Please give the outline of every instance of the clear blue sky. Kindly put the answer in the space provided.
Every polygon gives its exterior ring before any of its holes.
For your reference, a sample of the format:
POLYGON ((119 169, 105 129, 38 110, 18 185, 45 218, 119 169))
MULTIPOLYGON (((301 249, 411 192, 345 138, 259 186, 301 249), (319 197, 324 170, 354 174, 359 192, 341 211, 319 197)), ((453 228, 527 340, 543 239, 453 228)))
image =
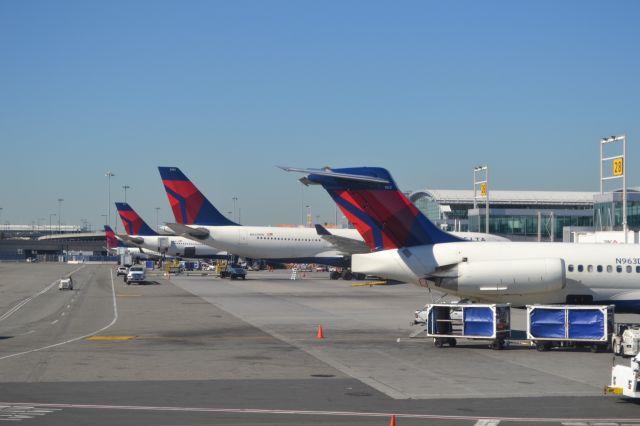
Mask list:
POLYGON ((107 170, 113 171, 112 200, 123 200, 123 185, 130 185, 127 200, 154 226, 156 206, 161 207, 160 221, 172 219, 156 166, 179 166, 223 213, 231 210, 236 195, 244 224, 300 223, 302 205, 309 204, 321 222, 334 219, 334 205, 319 187, 301 189, 296 177, 273 167, 278 164, 302 167, 373 165, 388 167, 403 190, 423 188, 471 189, 473 165, 490 164, 492 189, 598 190, 598 142, 600 137, 625 132, 629 135, 629 185, 640 185, 636 165, 640 163, 640 26, 640 2, 634 1, 301 1, 0 1, 0 121, 2 222, 29 223, 57 212, 57 198, 64 198, 61 221, 71 224, 86 219, 96 227, 107 210, 107 170))

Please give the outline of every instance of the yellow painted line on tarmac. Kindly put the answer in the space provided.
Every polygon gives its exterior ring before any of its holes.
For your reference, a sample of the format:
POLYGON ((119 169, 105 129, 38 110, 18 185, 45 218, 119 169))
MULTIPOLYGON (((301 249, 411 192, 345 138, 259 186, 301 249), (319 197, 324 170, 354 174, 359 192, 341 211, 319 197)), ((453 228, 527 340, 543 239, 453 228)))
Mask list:
POLYGON ((140 297, 143 295, 141 294, 118 294, 115 296, 120 297, 140 297))
POLYGON ((99 335, 95 335, 97 336, 92 336, 85 339, 85 340, 94 341, 121 341, 132 340, 136 338, 136 336, 115 336, 99 335))
POLYGON ((371 281, 369 282, 352 284, 352 287, 361 287, 366 286, 381 285, 385 285, 388 283, 385 281, 371 281))

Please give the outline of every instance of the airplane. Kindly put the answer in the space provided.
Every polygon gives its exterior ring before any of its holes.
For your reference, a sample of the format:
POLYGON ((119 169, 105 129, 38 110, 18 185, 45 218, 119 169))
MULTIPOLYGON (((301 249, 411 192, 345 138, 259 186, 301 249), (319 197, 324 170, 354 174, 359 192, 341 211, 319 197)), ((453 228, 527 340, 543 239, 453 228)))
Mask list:
POLYGON ((104 228, 106 240, 106 252, 118 255, 123 254, 123 252, 127 252, 137 259, 158 259, 162 256, 156 252, 145 252, 140 248, 125 242, 120 236, 116 235, 112 228, 106 224, 104 228))
MULTIPOLYGON (((178 167, 159 167, 160 174, 177 223, 167 224, 176 234, 217 247, 223 248, 230 252, 242 257, 281 263, 314 263, 345 268, 342 272, 333 271, 330 275, 331 279, 343 278, 349 280, 354 276, 350 270, 351 256, 357 253, 366 253, 370 251, 356 229, 334 229, 329 233, 321 234, 314 228, 290 227, 242 226, 223 216, 184 174, 178 167)), ((489 238, 506 239, 485 234, 475 233, 489 238)), ((356 278, 363 279, 365 275, 359 274, 356 278)))
MULTIPOLYGON (((265 260, 270 263, 314 263, 345 268, 341 276, 345 279, 353 278, 349 269, 351 254, 343 252, 317 234, 315 228, 292 227, 244 226, 236 223, 223 216, 184 174, 178 167, 158 167, 176 222, 167 224, 175 233, 200 242, 223 249, 240 257, 265 260)), ((336 235, 349 237, 354 230, 338 230, 332 230, 336 235)))
POLYGON ((161 235, 152 229, 131 207, 128 203, 115 202, 116 207, 128 235, 122 236, 122 239, 136 246, 144 249, 156 251, 166 256, 175 257, 217 259, 227 259, 228 253, 212 247, 180 236, 170 235, 161 235))
POLYGON ((388 171, 377 167, 334 168, 312 169, 283 168, 288 171, 305 173, 304 184, 321 184, 361 234, 372 252, 352 255, 352 271, 411 283, 455 295, 463 299, 493 303, 510 303, 515 307, 538 303, 597 304, 614 304, 617 312, 640 313, 640 245, 618 245, 527 242, 483 242, 465 241, 438 228, 412 204, 399 189, 388 171))

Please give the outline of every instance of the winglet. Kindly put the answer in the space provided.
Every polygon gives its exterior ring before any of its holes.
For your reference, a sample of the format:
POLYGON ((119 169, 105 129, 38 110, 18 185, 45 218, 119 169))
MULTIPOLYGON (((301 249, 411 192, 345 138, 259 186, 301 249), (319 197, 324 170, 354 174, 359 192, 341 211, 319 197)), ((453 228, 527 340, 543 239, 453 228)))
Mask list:
POLYGON ((315 227, 317 234, 320 236, 332 235, 324 226, 320 224, 316 224, 315 227))
POLYGON ((220 213, 198 189, 184 174, 178 167, 158 167, 164 187, 177 223, 188 225, 230 226, 239 225, 230 220, 220 213))

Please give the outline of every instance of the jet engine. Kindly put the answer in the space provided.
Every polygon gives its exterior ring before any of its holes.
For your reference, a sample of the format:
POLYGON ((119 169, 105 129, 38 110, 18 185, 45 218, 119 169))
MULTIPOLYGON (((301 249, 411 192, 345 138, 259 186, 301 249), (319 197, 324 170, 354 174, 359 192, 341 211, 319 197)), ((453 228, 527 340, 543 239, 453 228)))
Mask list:
POLYGON ((445 291, 449 291, 468 296, 513 295, 544 293, 559 291, 566 286, 566 278, 564 260, 557 258, 545 258, 541 259, 523 259, 488 261, 471 261, 459 263, 449 269, 436 272, 426 279, 445 291))

